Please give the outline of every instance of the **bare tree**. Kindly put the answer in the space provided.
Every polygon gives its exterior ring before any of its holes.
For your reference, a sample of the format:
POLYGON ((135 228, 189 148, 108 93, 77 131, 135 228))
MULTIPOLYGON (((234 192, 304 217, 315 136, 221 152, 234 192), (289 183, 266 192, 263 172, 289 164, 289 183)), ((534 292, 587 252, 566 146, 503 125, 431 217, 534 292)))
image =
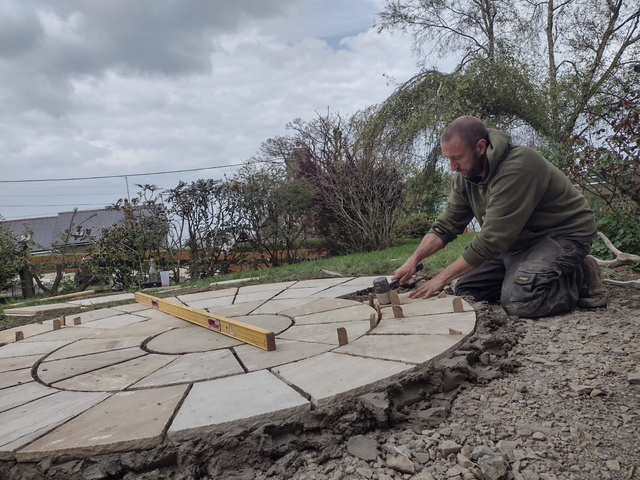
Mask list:
MULTIPOLYGON (((548 111, 545 125, 537 125, 538 133, 563 139, 580 127, 585 114, 599 115, 604 107, 613 103, 631 86, 638 81, 638 76, 628 66, 638 58, 640 35, 639 23, 640 4, 634 1, 618 0, 389 0, 380 15, 379 29, 401 30, 413 35, 416 52, 421 56, 420 63, 424 65, 431 54, 459 54, 458 72, 479 56, 492 68, 502 64, 505 53, 513 57, 512 67, 529 66, 531 70, 527 74, 531 83, 540 86, 546 94, 542 102, 548 111)), ((484 76, 486 83, 491 80, 484 76)))
POLYGON ((334 252, 367 251, 386 248, 391 245, 391 232, 402 204, 405 172, 402 158, 389 158, 384 152, 377 149, 361 135, 364 123, 357 115, 349 118, 329 113, 318 116, 311 122, 296 120, 287 126, 295 132, 294 139, 298 149, 296 161, 299 176, 307 180, 313 186, 317 208, 316 228, 334 252))

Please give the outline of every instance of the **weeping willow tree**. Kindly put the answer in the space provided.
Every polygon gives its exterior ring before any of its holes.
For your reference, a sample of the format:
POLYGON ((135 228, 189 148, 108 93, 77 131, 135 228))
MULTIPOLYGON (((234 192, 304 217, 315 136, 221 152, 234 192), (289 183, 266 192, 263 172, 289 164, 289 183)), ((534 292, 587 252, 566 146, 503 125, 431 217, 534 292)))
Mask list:
POLYGON ((451 74, 432 70, 424 71, 398 87, 392 95, 376 109, 365 126, 361 129, 363 142, 370 148, 385 152, 388 157, 397 159, 400 164, 406 165, 404 214, 407 220, 427 219, 423 224, 425 230, 438 213, 448 193, 449 176, 448 164, 443 164, 438 137, 446 125, 459 115, 473 115, 483 119, 490 126, 523 132, 544 132, 546 115, 539 87, 531 82, 528 67, 519 63, 507 51, 493 52, 492 60, 481 54, 469 57, 465 64, 451 74))

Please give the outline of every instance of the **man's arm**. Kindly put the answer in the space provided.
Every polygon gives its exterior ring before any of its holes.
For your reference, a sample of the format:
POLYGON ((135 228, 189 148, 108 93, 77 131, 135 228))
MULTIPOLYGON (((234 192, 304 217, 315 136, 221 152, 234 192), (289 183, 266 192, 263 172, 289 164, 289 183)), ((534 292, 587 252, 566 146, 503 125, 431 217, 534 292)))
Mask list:
MULTIPOLYGON (((427 298, 442 290, 447 283, 475 269, 461 255, 432 279, 428 281, 410 294, 410 298, 414 298, 420 296, 427 298)), ((427 233, 423 238, 420 244, 415 251, 400 268, 396 270, 391 278, 393 279, 400 278, 400 284, 406 283, 416 272, 415 266, 422 260, 432 255, 444 247, 445 243, 436 235, 432 233, 427 233)))
POLYGON ((428 281, 415 290, 410 293, 409 298, 415 298, 421 296, 427 298, 443 290, 445 285, 452 280, 457 278, 473 270, 475 267, 471 266, 461 255, 452 263, 446 267, 437 275, 432 279, 428 281))
POLYGON ((432 233, 427 233, 423 238, 420 244, 411 256, 406 260, 404 264, 395 271, 391 278, 392 280, 396 279, 400 279, 400 284, 403 284, 410 280, 416 271, 416 265, 422 260, 432 255, 444 247, 445 243, 436 235, 432 233))

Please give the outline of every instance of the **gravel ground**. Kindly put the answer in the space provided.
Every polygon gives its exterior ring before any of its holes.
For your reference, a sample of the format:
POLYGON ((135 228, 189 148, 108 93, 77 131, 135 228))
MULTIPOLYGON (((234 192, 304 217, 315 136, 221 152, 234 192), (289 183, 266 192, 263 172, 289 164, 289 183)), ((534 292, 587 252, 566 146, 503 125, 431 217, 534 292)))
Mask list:
MULTIPOLYGON (((80 459, 56 458, 33 464, 1 463, 0 478, 9 480, 50 479, 201 479, 392 480, 499 480, 640 479, 640 291, 634 288, 610 286, 611 298, 607 309, 582 310, 534 321, 507 316, 500 306, 476 303, 478 329, 454 355, 388 386, 386 390, 321 409, 282 424, 266 425, 251 431, 232 431, 215 437, 197 438, 183 444, 168 443, 149 451, 80 459)), ((637 278, 637 272, 625 271, 627 279, 637 278)))

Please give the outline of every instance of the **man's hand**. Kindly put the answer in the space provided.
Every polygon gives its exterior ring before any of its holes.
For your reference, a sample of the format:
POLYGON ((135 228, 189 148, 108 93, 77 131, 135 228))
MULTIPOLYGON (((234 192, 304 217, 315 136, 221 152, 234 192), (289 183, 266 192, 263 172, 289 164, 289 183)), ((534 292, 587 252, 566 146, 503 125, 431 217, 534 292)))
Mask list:
POLYGON ((446 283, 437 277, 433 278, 434 279, 429 280, 423 284, 418 288, 409 294, 409 298, 416 298, 421 297, 425 299, 437 294, 443 290, 446 283))
POLYGON ((404 264, 395 271, 391 278, 391 280, 399 279, 399 284, 402 285, 408 282, 413 276, 416 272, 416 267, 412 264, 404 264))

